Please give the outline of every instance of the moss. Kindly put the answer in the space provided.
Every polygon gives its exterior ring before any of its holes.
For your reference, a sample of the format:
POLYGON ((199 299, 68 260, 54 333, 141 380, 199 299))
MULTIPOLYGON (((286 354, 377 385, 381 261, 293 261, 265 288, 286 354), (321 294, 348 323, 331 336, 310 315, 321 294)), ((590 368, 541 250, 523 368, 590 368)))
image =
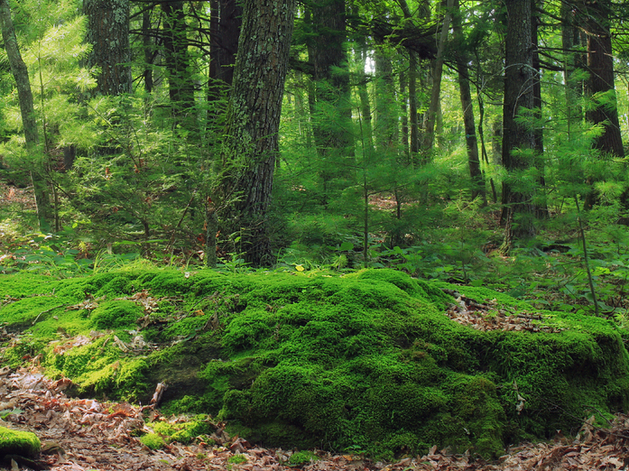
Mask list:
POLYGON ((188 421, 172 423, 170 422, 156 422, 151 425, 155 433, 169 441, 176 441, 186 444, 190 443, 197 437, 201 435, 206 435, 212 433, 214 429, 207 415, 201 414, 188 421))
POLYGON ((312 462, 320 460, 319 456, 317 456, 314 452, 305 450, 307 451, 298 451, 292 454, 289 459, 289 464, 292 466, 303 466, 312 462))
MULTIPOLYGON (((488 457, 496 457, 504 445, 524 438, 552 436, 557 429, 569 430, 597 409, 602 415, 629 408, 629 359, 620 331, 609 321, 566 313, 544 312, 539 325, 550 325, 561 332, 482 332, 452 322, 442 311, 451 300, 440 288, 455 289, 479 301, 496 299, 500 310, 530 310, 530 305, 493 291, 416 280, 393 270, 364 270, 343 276, 306 276, 282 273, 222 274, 207 269, 187 275, 177 270, 116 271, 111 273, 54 283, 54 299, 50 288, 29 282, 20 288, 23 298, 0 308, 0 318, 27 329, 18 342, 6 349, 5 357, 17 364, 24 354, 41 353, 49 375, 70 377, 84 394, 104 394, 149 402, 155 383, 164 382, 169 386, 164 395, 164 409, 171 412, 208 413, 228 422, 228 431, 265 444, 290 448, 358 449, 382 457, 425 452, 431 445, 450 446, 461 453, 468 449, 488 457), (115 297, 130 296, 143 289, 153 298, 165 297, 158 312, 145 317, 140 306, 115 297), (71 306, 86 300, 86 294, 106 297, 93 312, 59 309, 52 314, 42 314, 33 327, 32 320, 56 303, 71 306), (126 342, 137 329, 154 345, 139 351, 121 349, 114 336, 126 342), (71 348, 57 348, 79 334, 90 338, 89 343, 71 348), (38 291, 48 296, 30 296, 38 291)), ((159 430, 167 439, 189 440, 203 432, 194 425, 159 430)))
POLYGON ((34 433, 14 430, 3 427, 0 426, 0 456, 14 454, 29 457, 36 455, 39 451, 41 447, 41 443, 39 439, 34 433))
POLYGON ((239 454, 235 454, 231 456, 230 456, 227 461, 232 464, 243 464, 247 462, 247 458, 245 455, 239 454))
POLYGON ((157 450, 162 448, 166 443, 164 439, 160 435, 156 433, 149 433, 144 435, 139 438, 141 442, 146 446, 152 450, 157 450))
POLYGON ((104 303, 93 311, 91 315, 91 325, 94 329, 103 330, 125 328, 136 328, 136 322, 143 314, 141 308, 131 301, 125 300, 116 300, 106 303, 104 303))

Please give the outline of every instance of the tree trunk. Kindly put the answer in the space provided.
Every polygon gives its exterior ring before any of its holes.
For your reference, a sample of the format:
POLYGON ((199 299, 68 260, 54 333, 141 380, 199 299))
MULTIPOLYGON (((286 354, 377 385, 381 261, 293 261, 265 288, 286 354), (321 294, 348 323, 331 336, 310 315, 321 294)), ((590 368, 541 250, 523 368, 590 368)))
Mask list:
POLYGON ((507 16, 505 55, 505 78, 503 120, 503 149, 502 154, 503 164, 508 173, 503 183, 503 203, 504 219, 506 223, 505 238, 502 250, 505 254, 511 249, 516 239, 535 236, 533 196, 534 188, 525 188, 521 182, 519 173, 530 168, 532 164, 530 154, 535 150, 535 134, 531 125, 517 121, 523 108, 531 110, 535 104, 533 88, 529 85, 534 81, 534 74, 531 42, 532 34, 532 6, 530 1, 514 0, 505 0, 507 16))
POLYGON ((233 83, 234 68, 242 20, 242 6, 238 0, 211 0, 211 12, 210 79, 211 80, 209 101, 215 101, 221 99, 223 95, 222 91, 233 83))
POLYGON ((130 62, 129 33, 129 15, 130 9, 129 0, 84 0, 83 4, 84 12, 88 19, 86 35, 86 41, 93 46, 87 60, 88 67, 97 66, 100 70, 97 77, 97 92, 103 95, 118 95, 122 93, 130 93, 132 89, 132 82, 130 62))
POLYGON ((310 3, 308 7, 310 13, 309 17, 310 38, 308 42, 308 56, 313 68, 313 87, 311 91, 311 105, 314 139, 323 168, 319 173, 322 180, 324 191, 324 203, 327 199, 325 194, 330 180, 347 172, 347 159, 353 157, 353 144, 350 133, 351 113, 349 78, 347 67, 347 57, 344 46, 346 41, 346 7, 345 0, 329 0, 324 2, 310 3))
POLYGON ((381 153, 397 152, 396 148, 398 140, 398 112, 395 103, 395 91, 391 59, 382 47, 377 47, 375 53, 375 68, 376 84, 375 82, 376 128, 377 132, 374 133, 376 142, 376 150, 381 153))
POLYGON ((464 47, 464 38, 461 23, 461 15, 459 1, 455 0, 455 13, 453 17, 453 30, 458 46, 458 53, 456 57, 460 97, 463 113, 465 135, 469 169, 471 180, 471 199, 473 200, 480 195, 483 205, 486 204, 486 199, 485 184, 480 164, 474 116, 473 104, 470 86, 468 67, 469 58, 466 53, 464 47))
POLYGON ((427 160, 430 153, 434 145, 435 133, 435 124, 440 103, 440 92, 443 67, 443 56, 448 32, 450 28, 451 16, 454 0, 448 0, 445 2, 445 9, 443 22, 438 41, 437 55, 434 61, 432 86, 431 93, 431 99, 427 115, 426 127, 423 145, 424 160, 427 160))
POLYGON ((188 49, 187 29, 184 10, 184 2, 174 2, 170 1, 161 3, 161 8, 165 15, 163 42, 169 87, 169 94, 172 112, 175 119, 191 132, 195 130, 194 86, 189 68, 190 64, 188 49))
MULTIPOLYGON (((538 38, 538 26, 540 22, 539 18, 537 14, 533 14, 531 22, 531 33, 532 65, 534 70, 533 79, 533 115, 535 119, 534 127, 535 141, 535 160, 534 164, 537 168, 539 172, 538 182, 540 189, 539 193, 536 198, 535 210, 537 218, 544 219, 549 217, 548 207, 546 201, 545 174, 545 165, 542 156, 544 151, 542 117, 542 104, 541 67, 539 55, 538 38)), ((536 0, 531 0, 531 12, 536 12, 535 4, 536 0)), ((543 4, 543 0, 539 1, 543 4)))
POLYGON ((617 157, 624 157, 624 151, 621 136, 618 115, 614 81, 613 56, 609 17, 611 5, 610 0, 598 0, 586 3, 586 27, 588 56, 587 61, 587 67, 590 74, 587 83, 587 91, 590 96, 608 93, 603 103, 599 103, 595 108, 587 112, 586 116, 588 120, 596 124, 602 124, 605 132, 595 141, 595 147, 605 153, 611 154, 617 157))
MULTIPOLYGON (((19 49, 12 19, 10 7, 7 0, 0 0, 0 20, 4 44, 12 73, 17 85, 19 102, 27 149, 31 153, 36 155, 41 152, 32 92, 27 67, 22 58, 19 49)), ((54 216, 49 198, 45 175, 45 166, 41 160, 37 159, 38 164, 36 168, 29 169, 35 195, 39 227, 42 232, 49 232, 54 216)))
POLYGON ((356 52, 356 60, 361 64, 361 72, 359 73, 358 90, 361 108, 362 128, 362 141, 366 155, 372 155, 374 148, 372 122, 372 115, 371 104, 367 86, 369 77, 364 71, 365 65, 367 58, 367 48, 363 39, 360 45, 360 50, 356 52))
MULTIPOLYGON (((413 165, 417 163, 417 157, 420 149, 419 142, 418 104, 417 91, 417 78, 418 54, 414 51, 408 48, 409 58, 408 87, 408 97, 410 120, 410 140, 409 147, 410 161, 413 165)), ((411 19, 413 15, 406 0, 399 0, 400 6, 406 19, 411 19)))
POLYGON ((142 21, 142 32, 144 56, 144 65, 145 69, 143 73, 145 88, 146 93, 152 93, 154 84, 153 83, 153 67, 154 59, 156 54, 154 41, 152 37, 151 12, 147 10, 143 12, 142 21))
POLYGON ((279 151, 278 136, 282 101, 292 35, 296 0, 244 0, 243 5, 243 20, 234 74, 234 78, 227 119, 226 137, 224 141, 222 155, 225 171, 221 192, 225 201, 231 201, 222 219, 230 233, 238 233, 240 237, 239 243, 246 261, 257 267, 272 262, 267 211, 270 203, 276 157, 279 151))

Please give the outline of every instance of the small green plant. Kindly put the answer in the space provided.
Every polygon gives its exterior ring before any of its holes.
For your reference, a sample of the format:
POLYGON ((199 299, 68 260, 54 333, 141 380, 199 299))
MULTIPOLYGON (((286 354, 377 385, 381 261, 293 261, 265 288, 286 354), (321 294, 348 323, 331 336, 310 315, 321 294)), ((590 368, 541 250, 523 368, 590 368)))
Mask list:
POLYGON ((228 463, 233 464, 243 464, 247 462, 248 461, 246 456, 242 454, 234 454, 234 455, 228 458, 228 463))
POLYGON ((314 452, 306 450, 307 451, 299 451, 292 454, 289 460, 289 464, 292 466, 303 466, 313 461, 316 461, 320 459, 314 452))

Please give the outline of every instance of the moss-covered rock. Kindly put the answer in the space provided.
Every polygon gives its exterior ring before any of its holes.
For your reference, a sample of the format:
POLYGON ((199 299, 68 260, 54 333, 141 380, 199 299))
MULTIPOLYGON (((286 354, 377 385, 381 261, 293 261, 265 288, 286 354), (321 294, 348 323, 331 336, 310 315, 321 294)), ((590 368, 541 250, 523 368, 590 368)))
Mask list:
POLYGON ((0 318, 12 328, 29 328, 20 341, 7 348, 5 357, 14 364, 21 360, 26 341, 43 347, 43 362, 49 374, 70 377, 84 394, 104 394, 147 403, 157 382, 168 383, 163 406, 169 412, 208 413, 227 421, 231 431, 269 445, 361 450, 384 457, 402 453, 421 453, 433 445, 450 446, 455 452, 471 449, 488 457, 499 455, 504 446, 524 438, 552 436, 556 430, 576 430, 584 416, 626 409, 629 404, 629 360, 619 330, 608 320, 546 311, 538 322, 554 328, 536 332, 478 331, 450 320, 443 311, 451 299, 441 288, 456 289, 477 301, 495 300, 497 310, 532 311, 530 305, 489 290, 424 282, 392 270, 364 270, 344 276, 263 272, 227 275, 208 270, 185 274, 176 270, 112 272, 84 278, 40 284, 25 277, 25 287, 11 281, 20 297, 0 308, 0 318))
POLYGON ((0 457, 7 455, 17 455, 25 457, 33 457, 40 451, 41 443, 39 439, 34 433, 14 430, 0 426, 0 457))

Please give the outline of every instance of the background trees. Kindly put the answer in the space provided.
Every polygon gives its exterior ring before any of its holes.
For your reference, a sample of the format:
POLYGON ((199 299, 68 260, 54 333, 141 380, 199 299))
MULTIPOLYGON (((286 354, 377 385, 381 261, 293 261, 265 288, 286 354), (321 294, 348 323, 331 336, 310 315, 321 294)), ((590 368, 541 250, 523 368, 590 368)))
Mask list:
MULTIPOLYGON (((226 0, 208 2, 86 1, 25 1, 13 10, 16 42, 24 57, 33 92, 33 113, 20 112, 16 81, 1 66, 3 180, 27 186, 29 174, 39 175, 38 207, 50 206, 51 229, 88 239, 94 248, 111 246, 113 252, 137 248, 147 254, 165 253, 191 260, 218 255, 218 262, 294 263, 304 256, 335 264, 386 264, 412 253, 418 263, 467 274, 467 264, 482 259, 478 248, 499 245, 517 250, 531 244, 540 248, 552 225, 576 213, 576 204, 590 210, 585 220, 614 222, 622 218, 627 184, 623 144, 627 134, 627 95, 617 90, 626 80, 626 8, 617 1, 480 2, 315 0, 286 6, 295 17, 283 16, 281 32, 264 31, 254 37, 240 23, 256 15, 269 25, 276 13, 261 3, 242 3, 226 0), (25 160, 21 118, 30 116, 42 143, 40 160, 25 160)), ((13 49, 5 37, 6 65, 13 49)))

